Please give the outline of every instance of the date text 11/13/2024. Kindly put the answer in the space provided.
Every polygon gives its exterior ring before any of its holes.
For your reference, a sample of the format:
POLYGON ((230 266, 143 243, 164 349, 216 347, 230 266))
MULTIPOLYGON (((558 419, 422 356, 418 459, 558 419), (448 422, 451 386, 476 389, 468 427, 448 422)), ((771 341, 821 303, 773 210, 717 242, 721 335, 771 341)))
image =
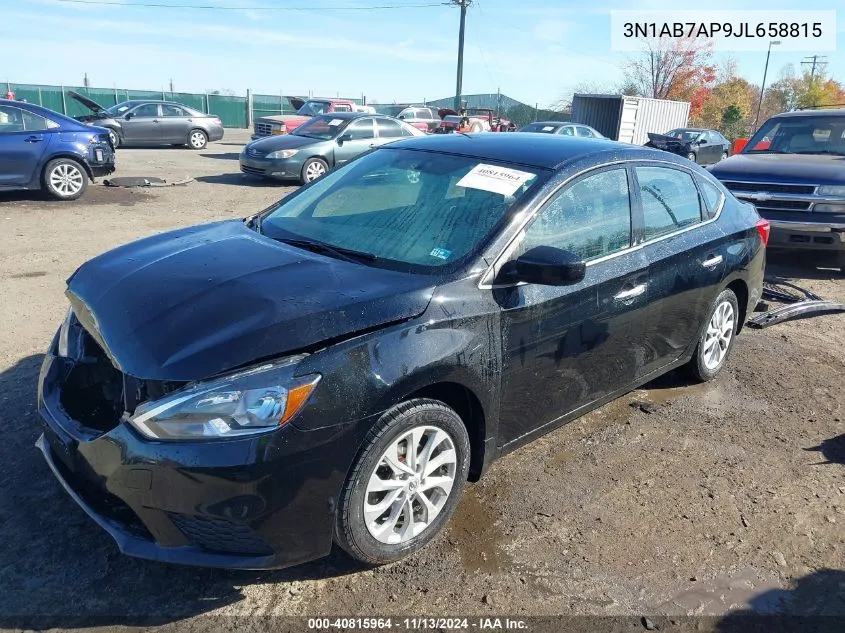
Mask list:
POLYGON ((401 618, 379 617, 329 617, 321 618, 308 618, 307 629, 313 631, 328 631, 333 629, 346 630, 417 630, 421 631, 434 630, 469 630, 473 629, 488 630, 528 630, 528 624, 525 620, 502 617, 481 617, 477 618, 455 617, 405 617, 401 618))

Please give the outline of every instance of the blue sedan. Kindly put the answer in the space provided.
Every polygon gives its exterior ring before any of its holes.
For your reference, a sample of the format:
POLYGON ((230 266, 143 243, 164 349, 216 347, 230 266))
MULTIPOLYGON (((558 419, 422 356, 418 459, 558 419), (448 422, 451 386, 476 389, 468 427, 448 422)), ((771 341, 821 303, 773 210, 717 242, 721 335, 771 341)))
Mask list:
POLYGON ((114 172, 115 167, 115 154, 109 139, 108 130, 85 125, 70 118, 45 108, 23 102, 0 99, 0 191, 13 190, 42 190, 52 197, 61 200, 74 200, 84 194, 91 179, 114 172))

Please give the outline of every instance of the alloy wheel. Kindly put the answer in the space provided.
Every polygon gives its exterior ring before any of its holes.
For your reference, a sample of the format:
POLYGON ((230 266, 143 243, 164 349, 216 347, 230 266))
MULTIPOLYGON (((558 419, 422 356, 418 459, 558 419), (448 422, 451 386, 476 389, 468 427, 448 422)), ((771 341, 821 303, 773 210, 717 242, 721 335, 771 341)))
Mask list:
POLYGON ((50 172, 49 179, 51 187, 61 196, 66 197, 72 196, 80 192, 84 184, 84 177, 79 167, 71 163, 61 163, 50 172))
POLYGON ((730 302, 724 300, 715 309, 708 325, 702 350, 702 360, 707 369, 713 370, 720 366, 726 355, 734 333, 735 325, 735 318, 734 309, 730 302))
POLYGON ((307 166, 305 171, 306 181, 310 182, 316 179, 325 174, 326 170, 323 164, 318 161, 314 161, 307 166))
POLYGON ((446 504, 455 482, 457 467, 457 454, 451 437, 442 429, 432 426, 417 426, 405 432, 390 444, 381 456, 367 484, 363 507, 364 522, 371 536, 382 543, 391 544, 403 543, 419 535, 430 526, 446 504))

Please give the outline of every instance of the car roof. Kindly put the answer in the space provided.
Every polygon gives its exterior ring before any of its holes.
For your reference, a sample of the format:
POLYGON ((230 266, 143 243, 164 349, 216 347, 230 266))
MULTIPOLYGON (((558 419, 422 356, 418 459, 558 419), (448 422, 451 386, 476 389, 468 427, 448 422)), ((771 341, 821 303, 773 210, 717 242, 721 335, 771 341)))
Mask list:
POLYGON ((367 112, 357 112, 355 111, 349 112, 343 111, 345 112, 330 112, 317 115, 321 117, 333 119, 338 119, 342 120, 360 118, 370 116, 368 117, 380 116, 376 114, 367 112))
POLYGON ((574 125, 582 125, 588 127, 590 127, 585 124, 576 124, 569 121, 534 121, 525 125, 574 125))
POLYGON ((427 151, 458 154, 484 160, 519 163, 547 169, 555 169, 565 161, 598 152, 619 151, 642 153, 645 157, 663 157, 666 153, 634 145, 610 140, 514 132, 509 133, 449 134, 423 136, 395 142, 390 144, 390 148, 417 149, 427 151))
POLYGON ((786 112, 775 115, 770 118, 787 118, 791 117, 814 116, 822 115, 829 116, 845 116, 845 109, 840 108, 836 109, 815 109, 801 110, 790 112, 786 112))

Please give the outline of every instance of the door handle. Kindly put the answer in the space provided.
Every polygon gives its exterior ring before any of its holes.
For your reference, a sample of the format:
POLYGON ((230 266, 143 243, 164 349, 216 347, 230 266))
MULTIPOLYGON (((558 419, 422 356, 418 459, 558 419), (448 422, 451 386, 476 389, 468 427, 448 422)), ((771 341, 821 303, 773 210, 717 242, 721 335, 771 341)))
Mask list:
POLYGON ((615 295, 614 294, 614 299, 618 301, 627 301, 635 298, 645 293, 647 288, 647 284, 640 284, 628 290, 622 291, 615 295))
POLYGON ((711 268, 723 262, 723 258, 720 254, 715 256, 710 256, 707 260, 703 261, 701 265, 706 268, 711 268))
POLYGON ((25 142, 32 143, 42 142, 44 138, 35 136, 30 136, 25 139, 25 142))

